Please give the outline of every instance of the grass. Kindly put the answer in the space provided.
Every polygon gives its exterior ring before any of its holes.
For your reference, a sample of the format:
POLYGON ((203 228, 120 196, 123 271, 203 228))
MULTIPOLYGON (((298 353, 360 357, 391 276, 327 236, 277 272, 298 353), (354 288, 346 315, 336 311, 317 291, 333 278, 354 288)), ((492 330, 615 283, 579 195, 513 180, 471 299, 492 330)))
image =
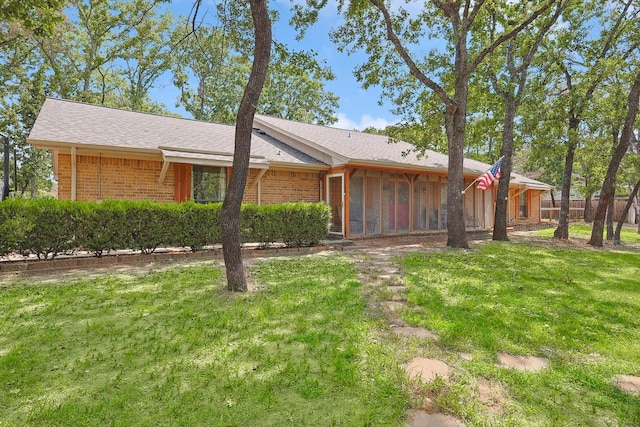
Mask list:
MULTIPOLYGON (((591 224, 580 222, 575 222, 569 224, 569 234, 570 238, 584 239, 588 240, 591 236, 592 227, 591 224)), ((637 231, 637 226, 625 224, 621 230, 621 238, 622 244, 640 244, 640 235, 637 231)), ((552 237, 555 230, 555 228, 548 228, 537 231, 537 233, 542 237, 552 237)), ((606 226, 605 229, 605 233, 602 238, 606 238, 606 226)), ((615 222, 614 227, 614 231, 617 224, 615 222)))
POLYGON ((402 315, 410 325, 425 327, 439 334, 438 347, 450 355, 464 352, 473 355, 472 361, 449 357, 456 374, 451 384, 429 392, 436 394, 440 406, 466 419, 470 424, 525 425, 640 425, 640 397, 622 393, 613 385, 613 377, 619 374, 640 375, 640 273, 638 253, 588 249, 558 248, 528 244, 488 242, 471 251, 443 251, 413 254, 403 260, 407 283, 409 305, 402 315), (525 373, 496 367, 498 352, 545 357, 550 360, 550 368, 534 373, 525 373), (478 387, 482 382, 497 385, 499 401, 493 414, 478 404, 478 387))
MULTIPOLYGON (((522 426, 607 425, 640 425, 640 397, 623 393, 614 386, 614 375, 640 375, 640 267, 638 251, 626 244, 613 250, 592 248, 582 244, 589 234, 581 224, 571 224, 572 242, 559 244, 542 230, 536 244, 485 242, 468 251, 434 250, 399 257, 407 288, 407 306, 400 314, 408 325, 424 327, 440 335, 437 342, 389 334, 387 321, 371 310, 368 305, 393 296, 382 288, 363 288, 353 264, 343 256, 321 256, 261 262, 252 270, 261 290, 241 296, 224 291, 220 267, 208 264, 175 268, 134 276, 106 275, 94 278, 11 284, 0 287, 0 426, 185 425, 245 426, 395 426, 403 425, 406 408, 422 405, 426 396, 442 411, 454 414, 468 425, 522 426), (450 364, 452 376, 424 385, 408 382, 401 365, 415 356, 437 358, 450 364), (497 352, 546 357, 550 368, 533 373, 497 367, 497 352)), ((622 240, 633 242, 634 230, 622 240)))
POLYGON ((264 289, 252 294, 236 295, 223 291, 220 268, 209 265, 178 268, 132 277, 107 276, 70 282, 13 284, 0 289, 0 425, 77 426, 127 425, 318 426, 401 425, 409 396, 402 386, 404 376, 394 350, 378 338, 379 323, 370 317, 353 266, 341 257, 268 261, 261 264, 254 272, 264 289))

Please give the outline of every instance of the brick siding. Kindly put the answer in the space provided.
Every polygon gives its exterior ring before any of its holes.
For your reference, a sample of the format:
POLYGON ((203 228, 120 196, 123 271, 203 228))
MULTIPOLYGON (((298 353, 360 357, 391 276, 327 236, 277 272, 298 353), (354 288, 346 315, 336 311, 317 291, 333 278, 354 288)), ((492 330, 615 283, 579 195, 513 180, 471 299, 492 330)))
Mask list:
MULTIPOLYGON (((158 183, 162 165, 160 161, 129 159, 78 155, 76 160, 77 170, 77 177, 76 200, 126 199, 131 200, 151 200, 161 202, 174 201, 174 168, 170 166, 163 184, 158 183)), ((66 154, 60 154, 58 160, 58 199, 71 199, 71 156, 66 154)))
MULTIPOLYGON (((162 165, 162 161, 142 160, 78 155, 76 163, 77 167, 77 177, 76 200, 126 199, 131 200, 151 200, 159 202, 170 202, 175 200, 175 164, 170 165, 163 184, 158 183, 162 165)), ((291 201, 306 201, 315 202, 319 200, 320 182, 319 172, 268 170, 261 179, 261 204, 268 204, 291 201)), ((58 199, 71 199, 71 156, 67 154, 60 154, 58 160, 58 199)), ((244 201, 252 203, 258 203, 258 187, 254 182, 260 170, 250 169, 244 201)))
POLYGON ((271 204, 281 202, 291 202, 302 201, 315 202, 319 201, 320 183, 319 173, 315 172, 269 170, 263 176, 261 182, 261 200, 262 204, 271 204))

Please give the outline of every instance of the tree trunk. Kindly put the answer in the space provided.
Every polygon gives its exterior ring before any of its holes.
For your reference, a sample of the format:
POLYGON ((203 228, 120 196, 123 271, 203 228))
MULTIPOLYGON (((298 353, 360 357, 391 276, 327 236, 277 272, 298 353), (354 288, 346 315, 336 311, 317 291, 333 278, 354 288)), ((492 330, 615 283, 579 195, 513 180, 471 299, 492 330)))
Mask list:
POLYGON ((494 228, 492 240, 496 241, 509 241, 507 233, 508 198, 511 170, 512 172, 512 163, 514 132, 514 127, 517 105, 515 98, 510 96, 505 99, 505 113, 501 154, 503 158, 501 166, 501 177, 499 181, 496 203, 494 228))
MULTIPOLYGON (((637 194, 640 189, 640 179, 635 185, 622 212, 615 231, 614 236, 614 245, 621 245, 621 231, 625 218, 626 218, 631 207, 633 205, 637 194)), ((640 221, 636 221, 639 223, 640 225, 640 221)))
POLYGON ((587 195, 586 197, 585 195, 585 204, 584 209, 583 218, 585 222, 589 223, 593 222, 593 211, 592 200, 591 195, 587 195))
POLYGON ((633 205, 636 212, 635 219, 637 226, 637 233, 640 234, 640 204, 638 201, 638 196, 636 193, 636 197, 633 198, 633 205))
POLYGON ((561 205, 558 226, 554 233, 554 238, 564 239, 568 239, 569 210, 570 200, 570 195, 572 172, 578 135, 578 128, 581 120, 573 115, 569 121, 569 132, 567 153, 565 159, 565 166, 563 176, 561 199, 561 205))
POLYGON ((614 231, 613 227, 615 202, 615 187, 614 192, 611 197, 607 208, 606 223, 606 240, 609 241, 613 240, 614 231))
POLYGON ((464 188, 463 165, 463 158, 464 138, 466 114, 457 112, 458 108, 456 108, 451 118, 447 117, 446 121, 452 123, 447 127, 452 129, 448 132, 449 140, 448 185, 447 198, 447 229, 448 233, 447 246, 454 248, 469 248, 466 233, 463 208, 463 196, 462 192, 464 188))
POLYGON ((464 217, 463 200, 464 180, 464 144, 467 118, 468 90, 469 77, 467 74, 468 58, 466 33, 459 34, 456 41, 454 66, 455 72, 454 96, 453 103, 448 106, 445 115, 445 125, 448 142, 448 168, 447 229, 448 233, 447 246, 454 248, 469 248, 466 233, 466 223, 464 217))
POLYGON ((248 290, 242 261, 239 219, 242 201, 247 180, 250 155, 252 131, 254 116, 267 74, 271 48, 271 24, 267 7, 266 0, 249 0, 253 19, 255 44, 252 69, 237 113, 235 137, 235 146, 231 177, 221 213, 221 233, 228 290, 240 292, 248 290))
POLYGON ((618 144, 610 161, 600 194, 599 202, 595 214, 591 237, 588 244, 600 247, 604 244, 602 239, 605 216, 608 204, 614 193, 617 172, 622 159, 626 153, 631 142, 634 138, 633 130, 634 130, 636 116, 639 110, 640 92, 640 73, 638 73, 635 79, 628 96, 627 108, 628 108, 622 133, 618 144))

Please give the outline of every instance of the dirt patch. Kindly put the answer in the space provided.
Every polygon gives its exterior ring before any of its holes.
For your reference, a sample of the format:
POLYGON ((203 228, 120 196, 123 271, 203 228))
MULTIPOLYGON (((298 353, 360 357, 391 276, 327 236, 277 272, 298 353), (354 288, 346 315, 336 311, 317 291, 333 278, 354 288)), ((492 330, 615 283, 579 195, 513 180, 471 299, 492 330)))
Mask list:
POLYGON ((425 383, 429 383, 437 377, 440 377, 446 380, 449 376, 449 366, 445 363, 439 360, 420 357, 416 357, 407 364, 405 368, 411 380, 418 379, 425 383))
POLYGON ((625 393, 637 396, 640 396, 640 377, 636 376, 626 375, 618 375, 614 377, 614 383, 619 389, 625 393))
POLYGON ((490 412, 496 415, 504 414, 505 410, 505 405, 506 399, 503 387, 496 381, 482 378, 478 384, 478 399, 483 406, 490 412))
POLYGON ((534 356, 519 356, 506 353, 498 353, 499 361, 498 367, 515 369, 521 371, 536 372, 548 368, 549 362, 547 359, 534 356))

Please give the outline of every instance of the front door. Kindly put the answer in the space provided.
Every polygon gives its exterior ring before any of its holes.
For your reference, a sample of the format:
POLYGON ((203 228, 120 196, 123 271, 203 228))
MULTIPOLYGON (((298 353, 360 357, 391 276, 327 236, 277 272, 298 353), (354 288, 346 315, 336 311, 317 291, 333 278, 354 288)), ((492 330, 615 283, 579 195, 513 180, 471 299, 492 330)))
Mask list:
POLYGON ((327 202, 331 208, 332 218, 330 225, 330 233, 344 235, 344 178, 343 174, 328 175, 327 196, 327 202))

